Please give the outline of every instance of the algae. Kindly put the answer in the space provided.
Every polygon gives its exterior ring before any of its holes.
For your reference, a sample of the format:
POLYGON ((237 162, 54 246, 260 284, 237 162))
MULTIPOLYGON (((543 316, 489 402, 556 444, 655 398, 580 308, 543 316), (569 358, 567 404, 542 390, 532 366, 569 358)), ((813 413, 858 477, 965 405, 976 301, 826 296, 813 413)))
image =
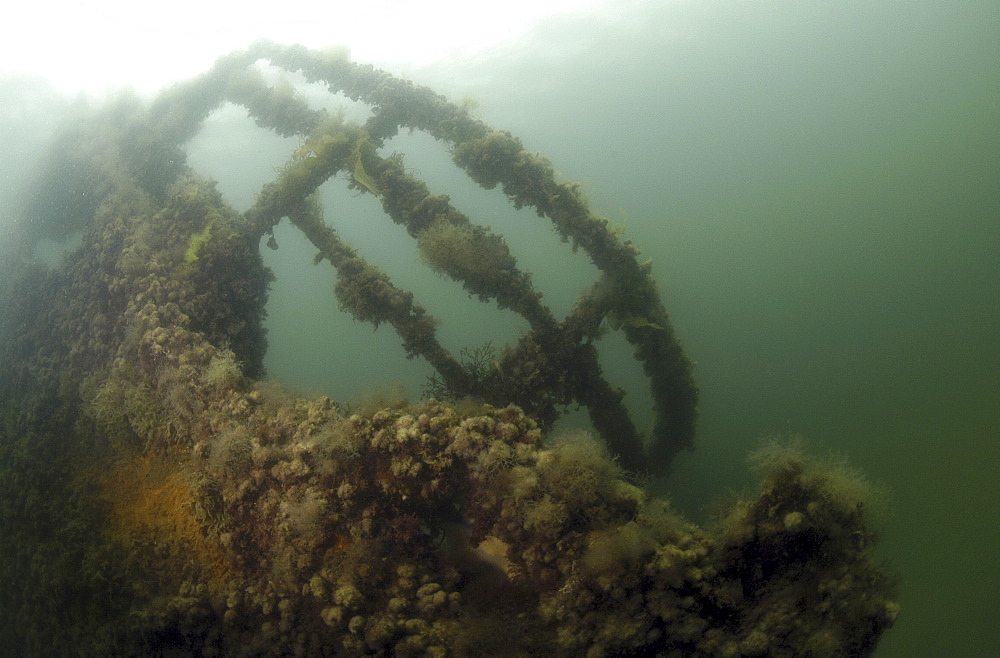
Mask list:
POLYGON ((381 196, 383 193, 378 184, 368 173, 365 168, 363 161, 364 154, 374 148, 366 134, 356 140, 350 156, 348 157, 347 161, 354 180, 376 196, 381 196))
MULTIPOLYGON (((871 488, 848 470, 779 446, 759 453, 762 486, 725 509, 716 523, 698 528, 645 489, 637 472, 662 472, 693 437, 697 390, 647 265, 592 212, 573 185, 556 182, 551 165, 509 134, 491 129, 435 93, 343 58, 264 42, 220 59, 211 72, 164 92, 147 111, 133 107, 122 135, 99 121, 106 142, 77 147, 111 157, 94 181, 93 206, 72 209, 84 228, 81 244, 56 270, 23 269, 4 290, 0 335, 0 643, 28 655, 476 655, 486 647, 514 655, 869 655, 898 614, 892 577, 876 560, 871 488), (337 271, 336 301, 359 320, 394 327, 408 356, 426 358, 448 396, 479 398, 456 407, 431 398, 415 404, 383 397, 375 407, 293 395, 264 377, 264 318, 270 274, 259 255, 261 240, 286 216, 337 271), (429 260, 481 298, 524 315, 531 328, 514 346, 465 349, 455 358, 436 340, 435 321, 414 298, 342 240, 325 220, 313 191, 339 171, 348 171, 422 247, 429 260), (450 142, 457 163, 484 187, 500 185, 516 207, 533 206, 563 237, 584 249, 603 274, 564 319, 556 319, 500 238, 477 226, 377 149, 403 125, 450 142), (211 183, 192 176, 176 153, 214 107, 227 100, 247 105, 255 121, 282 134, 303 134, 305 142, 245 214, 232 210, 211 183), (616 389, 603 377, 593 335, 604 317, 624 327, 654 391, 654 429, 645 443, 616 389), (329 118, 283 86, 271 90, 246 71, 262 58, 376 106, 364 128, 329 118), (561 409, 574 403, 588 407, 596 433, 559 437, 550 430, 561 409), (132 151, 134 131, 150 133, 132 151)), ((38 189, 58 187, 65 170, 42 166, 38 189)))

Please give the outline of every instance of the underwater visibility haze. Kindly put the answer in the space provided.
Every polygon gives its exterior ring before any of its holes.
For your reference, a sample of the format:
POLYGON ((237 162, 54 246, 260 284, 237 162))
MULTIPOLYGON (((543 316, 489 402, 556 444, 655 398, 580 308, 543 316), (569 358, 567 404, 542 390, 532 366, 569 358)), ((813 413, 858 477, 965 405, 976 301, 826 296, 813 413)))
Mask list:
POLYGON ((123 89, 102 100, 70 99, 38 77, 4 76, 0 371, 0 643, 24 654, 385 655, 625 655, 987 655, 999 640, 991 604, 1000 579, 990 559, 1000 533, 988 510, 997 493, 1000 246, 1000 82, 999 9, 992 3, 750 3, 629 2, 543 21, 511 42, 421 65, 388 59, 374 67, 344 50, 251 40, 150 95, 123 89))

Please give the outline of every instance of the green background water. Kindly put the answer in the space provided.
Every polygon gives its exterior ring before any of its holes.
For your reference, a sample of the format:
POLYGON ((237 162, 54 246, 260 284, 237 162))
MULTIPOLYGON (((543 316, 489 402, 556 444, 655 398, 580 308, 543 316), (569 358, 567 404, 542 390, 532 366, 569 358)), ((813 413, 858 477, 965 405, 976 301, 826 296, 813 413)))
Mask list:
MULTIPOLYGON (((892 514, 883 524, 883 557, 900 576, 901 617, 878 649, 879 656, 992 655, 1000 641, 996 613, 1000 428, 1000 2, 834 2, 632 3, 611 23, 553 22, 526 37, 522 45, 423 69, 393 70, 457 99, 472 99, 481 118, 522 138, 529 149, 547 155, 564 178, 582 183, 594 207, 619 225, 653 263, 673 322, 693 360, 703 397, 696 451, 682 456, 670 477, 656 486, 688 515, 700 520, 711 500, 752 486, 744 457, 763 435, 801 434, 815 452, 836 451, 892 492, 892 514)), ((392 330, 357 324, 336 309, 331 268, 310 264, 314 250, 286 224, 277 229, 278 251, 262 250, 277 275, 269 305, 269 373, 298 388, 348 400, 369 386, 401 382, 415 398, 430 368, 420 361, 407 361, 392 330)), ((355 195, 336 179, 324 186, 328 218, 349 242, 389 272, 441 321, 441 338, 451 348, 512 341, 526 326, 521 319, 479 303, 421 265, 412 241, 388 220, 370 195, 355 195)), ((385 150, 405 152, 407 165, 474 219, 501 231, 554 310, 563 315, 596 275, 583 254, 573 254, 534 213, 511 211, 498 191, 479 191, 450 165, 447 152, 426 135, 401 135, 385 150)), ((216 179, 234 206, 244 210, 297 143, 260 131, 234 107, 216 113, 190 147, 190 164, 216 179)), ((601 342, 608 375, 629 391, 628 402, 642 423, 646 418, 645 381, 614 334, 601 342)), ((317 103, 340 104, 313 89, 317 103)))

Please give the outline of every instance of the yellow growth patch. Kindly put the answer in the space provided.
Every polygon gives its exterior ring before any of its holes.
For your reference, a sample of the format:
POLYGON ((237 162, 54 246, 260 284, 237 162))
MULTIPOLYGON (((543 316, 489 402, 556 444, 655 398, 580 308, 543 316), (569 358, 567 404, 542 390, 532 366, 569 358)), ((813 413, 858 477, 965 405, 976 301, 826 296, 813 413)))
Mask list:
POLYGON ((205 578, 214 584, 222 584, 229 572, 229 563, 222 547, 205 533, 201 524, 195 517, 196 503, 193 493, 180 472, 167 463, 154 457, 141 456, 136 459, 119 462, 100 479, 100 497, 108 507, 108 519, 107 532, 110 539, 128 550, 150 543, 168 548, 169 562, 187 565, 192 561, 197 565, 205 578))
POLYGON ((185 255, 185 263, 190 266, 197 261, 199 252, 204 245, 210 239, 211 230, 215 220, 208 222, 204 228, 199 232, 195 234, 190 238, 185 255))

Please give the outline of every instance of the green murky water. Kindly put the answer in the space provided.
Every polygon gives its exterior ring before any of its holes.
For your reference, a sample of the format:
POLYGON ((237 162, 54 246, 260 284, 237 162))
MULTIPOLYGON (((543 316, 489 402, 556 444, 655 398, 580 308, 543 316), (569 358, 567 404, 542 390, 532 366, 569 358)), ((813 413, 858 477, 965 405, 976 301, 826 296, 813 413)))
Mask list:
MULTIPOLYGON (((969 3, 850 2, 722 3, 709 11, 673 2, 611 27, 572 23, 549 26, 524 43, 524 49, 405 73, 455 98, 473 98, 484 121, 520 136, 528 147, 547 155, 565 178, 581 182, 593 202, 652 260, 674 325, 694 360, 703 396, 697 450, 682 457, 661 490, 687 513, 701 519, 710 500, 750 485, 744 457, 763 435, 802 434, 815 452, 836 451, 892 492, 893 513, 883 526, 883 556, 901 576, 901 617, 879 646, 878 656, 990 655, 1000 641, 994 608, 1000 577, 994 556, 1000 533, 994 509, 1000 472, 1000 124, 1000 5, 984 1, 969 3)), ((335 307, 332 270, 311 265, 313 253, 302 237, 284 224, 277 232, 278 251, 263 250, 277 276, 269 306, 269 373, 295 386, 344 400, 373 385, 400 382, 416 397, 430 368, 405 358, 394 333, 355 323, 335 307)), ((441 338, 449 348, 512 341, 524 327, 524 320, 468 299, 459 287, 421 265, 413 243, 383 215, 370 195, 354 196, 337 179, 326 184, 327 215, 348 241, 414 291, 418 300, 442 321, 441 338)), ((594 278, 594 269, 533 214, 510 210, 498 191, 484 192, 460 176, 441 147, 422 135, 402 135, 394 145, 437 193, 450 193, 456 206, 502 233, 559 315, 594 278)), ((222 110, 190 146, 190 164, 215 178, 234 206, 243 211, 297 143, 260 131, 238 111, 222 110)), ((602 343, 605 367, 641 418, 646 402, 643 378, 613 334, 602 343)), ((12 166, 3 165, 8 184, 19 176, 12 166)), ((14 157, 27 157, 19 142, 10 142, 14 157)))

